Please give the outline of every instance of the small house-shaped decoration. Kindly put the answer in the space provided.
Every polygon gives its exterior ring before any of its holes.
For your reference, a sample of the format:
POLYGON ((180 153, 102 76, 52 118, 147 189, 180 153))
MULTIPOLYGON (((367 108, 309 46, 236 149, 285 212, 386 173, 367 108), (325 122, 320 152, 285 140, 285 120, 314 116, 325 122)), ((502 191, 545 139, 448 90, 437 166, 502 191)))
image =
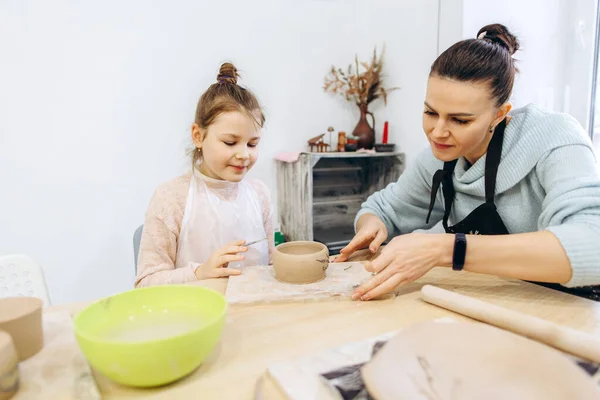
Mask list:
POLYGON ((327 152, 329 147, 329 144, 325 143, 323 139, 323 138, 325 134, 320 135, 312 138, 308 140, 308 144, 310 148, 310 152, 315 152, 315 148, 316 148, 316 152, 327 152))

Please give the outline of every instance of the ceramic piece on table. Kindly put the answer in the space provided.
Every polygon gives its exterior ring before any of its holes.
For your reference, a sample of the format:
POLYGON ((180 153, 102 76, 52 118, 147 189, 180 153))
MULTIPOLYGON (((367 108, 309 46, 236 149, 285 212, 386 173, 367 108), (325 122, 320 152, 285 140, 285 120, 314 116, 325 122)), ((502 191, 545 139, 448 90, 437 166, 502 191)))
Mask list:
POLYGON ((8 400, 17 392, 19 384, 18 355, 11 336, 7 333, 3 331, 0 331, 0 400, 8 400))
POLYGON ((273 254, 273 265, 276 279, 282 282, 289 283, 300 284, 313 283, 324 279, 329 263, 329 252, 327 247, 322 243, 307 241, 296 241, 292 242, 284 243, 275 248, 273 254))
POLYGON ((11 297, 0 299, 0 329, 11 335, 19 356, 20 361, 26 360, 37 353, 42 349, 43 345, 42 313, 43 301, 35 297, 11 297))
POLYGON ((393 152, 395 149, 395 144, 385 143, 375 143, 374 146, 376 152, 381 152, 379 153, 386 152, 393 152))
POLYGON ((459 399, 463 400, 480 399, 496 400, 505 399, 596 399, 600 398, 600 390, 594 381, 573 361, 557 350, 526 338, 485 324, 464 322, 453 322, 447 323, 425 322, 404 329, 384 346, 362 370, 362 376, 369 393, 377 400, 383 400, 404 398, 411 399, 459 399))
POLYGON ((355 152, 357 149, 357 144, 355 143, 346 143, 344 147, 344 151, 347 152, 355 152))
POLYGON ((351 135, 346 137, 346 139, 344 147, 345 152, 353 152, 357 150, 358 146, 358 138, 354 136, 351 135))

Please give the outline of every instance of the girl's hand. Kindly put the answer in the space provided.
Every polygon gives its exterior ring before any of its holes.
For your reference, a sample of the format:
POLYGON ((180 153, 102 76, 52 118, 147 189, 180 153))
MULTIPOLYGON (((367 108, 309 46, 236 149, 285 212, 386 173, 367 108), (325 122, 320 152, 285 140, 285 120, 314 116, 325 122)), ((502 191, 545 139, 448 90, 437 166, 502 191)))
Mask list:
POLYGON ((357 223, 357 233, 348 245, 341 250, 339 256, 335 258, 334 262, 344 262, 350 258, 354 252, 363 248, 368 245, 371 252, 375 254, 388 236, 388 231, 384 223, 376 216, 372 214, 364 214, 359 219, 357 223))
POLYGON ((373 277, 356 289, 352 297, 354 299, 369 300, 393 291, 398 286, 410 283, 422 277, 434 267, 445 265, 445 258, 448 254, 447 249, 452 248, 453 235, 412 233, 395 237, 382 251, 380 255, 374 260, 365 264, 367 270, 374 273, 373 277))
POLYGON ((223 277, 227 277, 233 275, 240 275, 241 271, 236 269, 226 268, 230 262, 241 261, 245 259, 244 255, 238 254, 246 252, 248 248, 244 246, 246 240, 239 240, 228 244, 213 253, 207 261, 196 268, 195 273, 198 280, 223 277))

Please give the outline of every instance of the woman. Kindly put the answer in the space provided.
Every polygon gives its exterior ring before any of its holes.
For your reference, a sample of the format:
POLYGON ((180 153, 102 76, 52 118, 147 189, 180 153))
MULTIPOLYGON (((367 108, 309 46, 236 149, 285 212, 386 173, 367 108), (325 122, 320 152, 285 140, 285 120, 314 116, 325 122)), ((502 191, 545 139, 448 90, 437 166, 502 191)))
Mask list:
POLYGON ((378 257, 366 266, 375 276, 354 292, 354 299, 369 300, 419 278, 437 266, 539 282, 558 283, 568 287, 600 284, 600 179, 596 170, 594 153, 589 139, 579 124, 570 116, 544 111, 534 104, 512 111, 509 99, 517 70, 512 55, 520 48, 517 40, 503 25, 495 24, 481 28, 476 39, 469 39, 457 43, 441 54, 431 67, 424 106, 423 127, 430 145, 394 184, 368 198, 355 220, 356 235, 336 261, 344 261, 356 250, 367 246, 374 254, 385 240, 391 239, 378 257), (420 234, 411 232, 432 227, 441 220, 447 234, 420 234))

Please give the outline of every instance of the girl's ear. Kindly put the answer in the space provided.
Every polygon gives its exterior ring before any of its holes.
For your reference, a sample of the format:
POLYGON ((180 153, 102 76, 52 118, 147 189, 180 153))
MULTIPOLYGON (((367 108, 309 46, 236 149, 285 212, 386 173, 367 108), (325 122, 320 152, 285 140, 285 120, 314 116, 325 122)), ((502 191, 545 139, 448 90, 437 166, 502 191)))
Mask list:
POLYGON ((191 133, 192 139, 195 145, 198 149, 201 149, 205 136, 206 132, 195 123, 193 123, 191 127, 191 133))

